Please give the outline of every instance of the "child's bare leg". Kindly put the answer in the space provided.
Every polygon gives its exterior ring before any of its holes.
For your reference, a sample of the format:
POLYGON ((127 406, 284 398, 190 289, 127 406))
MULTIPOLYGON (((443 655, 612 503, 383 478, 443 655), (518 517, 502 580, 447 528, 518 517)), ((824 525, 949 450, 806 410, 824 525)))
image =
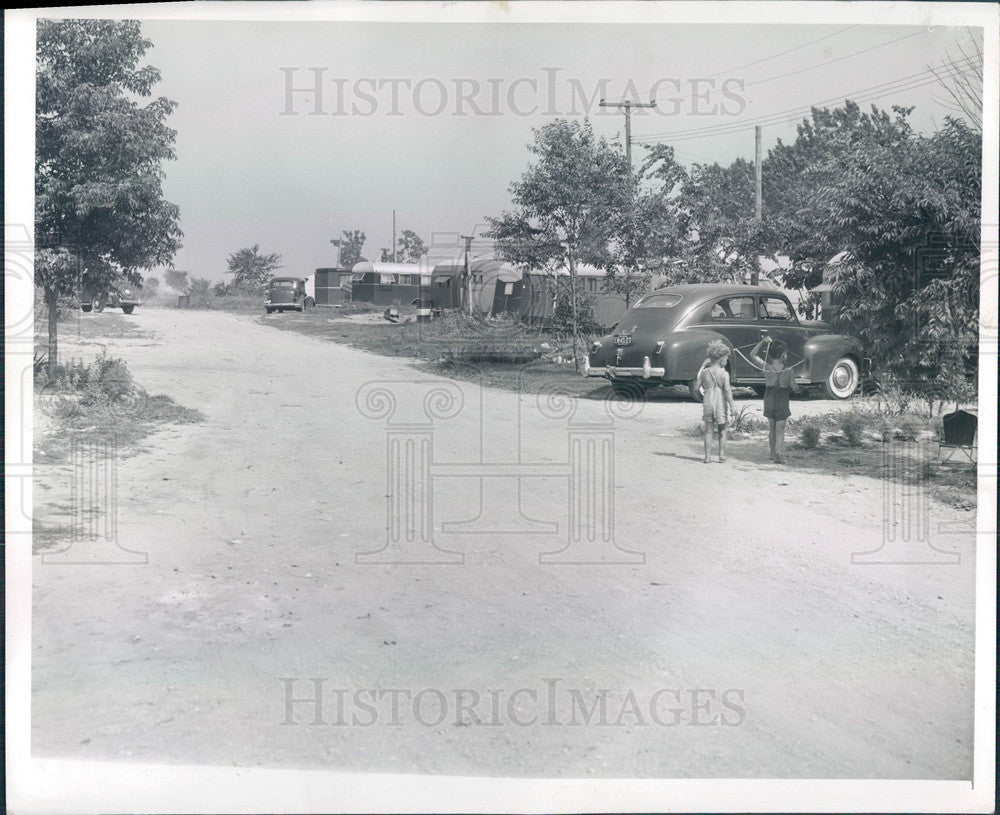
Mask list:
POLYGON ((710 456, 710 451, 712 427, 711 423, 707 421, 703 422, 704 428, 704 462, 709 464, 710 456))
POLYGON ((718 427, 719 447, 719 461, 725 461, 725 445, 726 431, 724 427, 718 427))
POLYGON ((770 454, 773 459, 775 454, 776 438, 776 423, 774 419, 769 419, 769 442, 770 454))
POLYGON ((775 457, 780 459, 783 452, 786 420, 779 420, 774 423, 774 433, 775 437, 774 446, 775 457))

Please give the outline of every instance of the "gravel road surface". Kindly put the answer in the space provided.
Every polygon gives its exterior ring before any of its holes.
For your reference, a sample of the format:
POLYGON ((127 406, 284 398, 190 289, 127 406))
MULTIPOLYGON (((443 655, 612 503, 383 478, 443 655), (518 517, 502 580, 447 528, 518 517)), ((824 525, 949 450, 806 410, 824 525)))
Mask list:
MULTIPOLYGON (((206 415, 204 423, 165 428, 115 465, 117 539, 113 542, 66 541, 67 551, 36 556, 34 574, 32 749, 35 755, 179 763, 516 776, 970 778, 972 760, 973 544, 967 515, 863 477, 788 470, 743 456, 705 466, 697 441, 684 431, 700 419, 700 407, 676 397, 613 412, 602 399, 543 400, 433 377, 393 359, 269 327, 250 315, 146 308, 130 318, 144 334, 104 343, 151 393, 162 392, 206 415), (934 544, 960 554, 958 565, 884 565, 852 562, 852 554, 878 550, 898 506, 925 506, 934 544), (419 485, 391 505, 393 460, 398 480, 419 485), (422 492, 421 475, 434 474, 432 493, 422 492), (319 688, 322 710, 309 700, 319 688)), ((72 504, 69 481, 40 469, 35 517, 56 524, 72 504)), ((65 338, 62 353, 87 358, 102 346, 65 338)), ((929 548, 915 533, 908 550, 916 561, 929 548)), ((828 402, 793 403, 793 411, 830 409, 828 402)))

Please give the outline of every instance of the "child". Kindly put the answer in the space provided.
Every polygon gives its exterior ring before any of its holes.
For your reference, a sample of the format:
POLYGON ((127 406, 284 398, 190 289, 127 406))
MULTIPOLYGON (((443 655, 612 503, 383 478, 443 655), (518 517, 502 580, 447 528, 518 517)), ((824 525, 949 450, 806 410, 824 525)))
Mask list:
POLYGON ((775 463, 783 464, 782 456, 786 421, 790 416, 789 395, 791 391, 798 392, 798 387, 795 383, 793 369, 787 366, 788 350, 783 344, 765 335, 750 353, 750 359, 763 369, 765 376, 764 415, 769 421, 769 441, 771 457, 775 463), (760 355, 763 347, 763 357, 760 355))
POLYGON ((698 385, 703 394, 704 450, 704 462, 709 464, 711 439, 713 431, 718 434, 719 444, 719 462, 725 461, 725 431, 727 423, 727 408, 732 416, 736 413, 735 404, 732 393, 729 374, 725 369, 730 353, 728 346, 721 340, 713 340, 708 347, 708 365, 699 372, 698 385))

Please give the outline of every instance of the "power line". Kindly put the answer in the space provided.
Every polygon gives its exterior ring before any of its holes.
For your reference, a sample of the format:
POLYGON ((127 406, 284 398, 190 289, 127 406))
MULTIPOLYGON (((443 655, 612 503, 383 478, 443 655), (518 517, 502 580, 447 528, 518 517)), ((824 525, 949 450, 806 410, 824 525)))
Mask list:
POLYGON ((716 77, 759 64, 793 52, 800 49, 819 42, 826 40, 857 27, 856 25, 851 25, 819 38, 757 60, 710 75, 704 78, 708 79, 716 77))
MULTIPOLYGON (((674 131, 666 131, 637 135, 644 139, 668 137, 672 140, 680 140, 698 138, 723 132, 734 132, 756 124, 767 125, 787 121, 788 116, 794 117, 808 112, 813 108, 847 99, 858 102, 869 101, 894 92, 909 90, 935 83, 937 79, 929 69, 876 85, 847 93, 842 93, 828 99, 765 115, 753 120, 745 120, 728 124, 674 131)), ((956 69, 964 63, 966 68, 978 68, 978 63, 974 64, 975 60, 958 60, 956 64, 956 69)))
POLYGON ((768 78, 746 83, 746 86, 759 85, 779 79, 785 78, 819 68, 826 67, 834 63, 855 57, 862 54, 885 47, 922 34, 928 33, 928 30, 921 30, 859 51, 794 71, 776 75, 768 78))

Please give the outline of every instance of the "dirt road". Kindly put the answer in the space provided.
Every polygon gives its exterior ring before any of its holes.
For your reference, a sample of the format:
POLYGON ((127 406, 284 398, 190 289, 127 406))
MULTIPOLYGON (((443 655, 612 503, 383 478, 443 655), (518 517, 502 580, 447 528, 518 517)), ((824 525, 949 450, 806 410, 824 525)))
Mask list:
MULTIPOLYGON (((958 565, 880 565, 852 563, 852 554, 880 549, 884 527, 913 522, 897 508, 915 500, 872 479, 797 472, 750 460, 704 465, 686 428, 699 420, 697 405, 668 399, 616 416, 598 399, 562 404, 430 377, 400 363, 223 313, 145 309, 130 319, 151 335, 109 342, 109 353, 125 358, 139 383, 206 414, 204 423, 162 431, 116 465, 117 540, 113 544, 76 541, 64 555, 36 556, 34 575, 32 750, 37 755, 232 765, 310 766, 354 770, 532 776, 969 778, 972 758, 973 534, 957 532, 969 517, 932 503, 927 518, 936 545, 960 554, 958 565), (426 516, 420 487, 387 504, 398 483, 421 483, 421 473, 434 475, 426 516), (588 542, 588 517, 613 523, 614 545, 588 542), (397 482, 387 478, 387 448, 399 452, 397 482), (305 701, 319 688, 323 706, 305 701)), ((54 523, 70 502, 70 485, 42 471, 37 514, 54 523)), ((66 342, 63 353, 88 356, 99 347, 66 342)), ((928 549, 916 540, 911 561, 928 549)))

